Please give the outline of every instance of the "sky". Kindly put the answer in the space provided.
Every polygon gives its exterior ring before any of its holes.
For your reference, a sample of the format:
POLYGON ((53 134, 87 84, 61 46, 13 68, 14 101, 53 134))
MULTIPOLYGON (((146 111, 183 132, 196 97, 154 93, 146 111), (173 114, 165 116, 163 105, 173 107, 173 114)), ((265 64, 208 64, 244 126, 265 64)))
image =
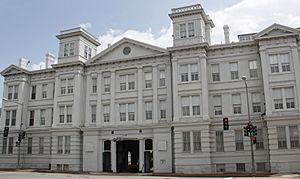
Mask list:
MULTIPOLYGON (((34 70, 44 68, 45 53, 49 52, 57 56, 58 52, 58 40, 55 36, 62 30, 81 26, 98 38, 102 45, 99 47, 98 52, 106 48, 108 43, 112 44, 124 37, 130 38, 161 47, 168 47, 172 46, 172 30, 171 21, 168 16, 172 8, 196 4, 201 4, 207 14, 209 14, 216 27, 212 30, 212 43, 217 44, 224 43, 223 30, 223 25, 229 25, 230 31, 230 41, 237 41, 237 34, 258 32, 275 23, 286 25, 292 27, 300 27, 300 0, 162 0, 112 0, 106 1, 102 0, 25 0, 0 0, 0 50, 1 54, 0 59, 0 72, 11 64, 18 64, 19 59, 23 57, 30 60, 29 69, 34 70)), ((2 99, 3 87, 3 77, 0 77, 0 99, 2 99)))

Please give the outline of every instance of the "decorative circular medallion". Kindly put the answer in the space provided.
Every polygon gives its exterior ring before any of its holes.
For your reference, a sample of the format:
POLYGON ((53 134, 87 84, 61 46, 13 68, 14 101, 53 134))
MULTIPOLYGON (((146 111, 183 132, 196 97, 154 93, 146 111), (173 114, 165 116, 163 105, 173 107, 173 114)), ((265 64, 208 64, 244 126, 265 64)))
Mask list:
POLYGON ((126 46, 123 50, 123 54, 125 55, 127 55, 131 52, 131 48, 127 46, 127 48, 126 46))

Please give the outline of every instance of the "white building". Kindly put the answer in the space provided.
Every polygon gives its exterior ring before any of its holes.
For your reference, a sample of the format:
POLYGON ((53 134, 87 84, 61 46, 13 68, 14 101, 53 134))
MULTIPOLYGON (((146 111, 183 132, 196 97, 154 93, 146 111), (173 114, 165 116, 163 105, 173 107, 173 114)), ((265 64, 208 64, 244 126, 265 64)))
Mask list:
POLYGON ((300 117, 300 60, 299 29, 274 24, 258 33, 239 35, 239 42, 230 43, 228 26, 224 26, 225 44, 210 45, 211 30, 215 25, 199 4, 173 9, 169 16, 173 22, 173 47, 165 49, 125 38, 97 54, 97 48, 100 44, 95 37, 82 28, 77 28, 63 31, 56 37, 60 40, 59 45, 58 63, 54 64, 54 55, 46 54, 46 69, 31 71, 27 69, 27 59, 20 59, 20 66, 12 65, 1 72, 5 79, 2 117, 0 123, 0 168, 16 168, 19 158, 19 166, 25 168, 49 168, 53 170, 131 172, 143 172, 170 173, 251 172, 250 139, 243 135, 243 128, 248 122, 247 98, 244 81, 240 78, 245 75, 247 79, 251 121, 258 127, 257 143, 254 148, 256 172, 295 172, 300 170, 300 152, 299 139, 300 117), (22 140, 20 150, 15 146, 20 128, 26 132, 26 137, 22 140), (222 122, 224 117, 229 117, 230 129, 224 131, 222 122), (2 137, 4 127, 9 127, 8 137, 2 137))

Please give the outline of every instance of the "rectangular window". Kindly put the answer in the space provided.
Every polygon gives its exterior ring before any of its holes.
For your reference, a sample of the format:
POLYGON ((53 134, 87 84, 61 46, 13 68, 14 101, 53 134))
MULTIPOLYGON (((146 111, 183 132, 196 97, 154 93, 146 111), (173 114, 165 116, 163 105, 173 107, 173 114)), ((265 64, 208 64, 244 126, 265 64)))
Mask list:
POLYGON ((120 117, 120 121, 126 121, 126 104, 119 104, 120 117))
POLYGON ((67 123, 72 123, 72 106, 66 106, 67 114, 66 112, 67 116, 67 123))
POLYGON ((42 97, 43 99, 47 98, 47 84, 42 84, 42 97))
POLYGON ((216 131, 216 151, 219 152, 223 152, 224 150, 224 144, 223 131, 216 131))
POLYGON ((126 75, 120 75, 120 91, 122 91, 126 90, 126 75))
POLYGON ((103 113, 104 117, 103 115, 104 119, 104 122, 109 122, 110 120, 110 105, 103 105, 103 113))
POLYGON ((62 164, 57 164, 57 171, 62 171, 62 164))
POLYGON ((6 113, 6 117, 5 126, 9 126, 10 122, 10 113, 11 115, 10 111, 7 110, 6 113))
POLYGON ((198 81, 199 80, 198 65, 199 64, 192 64, 190 65, 191 75, 191 81, 198 81))
POLYGON ((9 137, 8 151, 8 154, 13 154, 14 138, 15 137, 9 137))
POLYGON ((278 149, 286 149, 287 147, 286 134, 286 130, 285 126, 278 126, 277 129, 277 135, 278 145, 278 149))
POLYGON ((97 78, 92 78, 92 93, 97 93, 97 78))
POLYGON ((8 97, 7 97, 9 100, 12 99, 13 90, 13 86, 9 86, 8 89, 8 97))
POLYGON ((105 93, 109 93, 110 91, 110 80, 111 82, 110 77, 104 77, 104 91, 105 93))
POLYGON ((196 115, 200 115, 200 96, 192 96, 192 105, 193 115, 195 116, 196 115))
POLYGON ((289 126, 290 140, 291 148, 299 148, 299 135, 298 126, 289 126))
POLYGON ((91 108, 91 122, 94 123, 96 122, 96 105, 92 105, 91 108))
POLYGON ((266 171, 266 163, 264 162, 258 162, 257 165, 257 172, 261 172, 266 171))
POLYGON ((88 56, 88 46, 85 45, 84 48, 84 56, 87 60, 88 56))
POLYGON ((31 99, 36 99, 36 86, 32 86, 31 97, 31 99))
POLYGON ((7 152, 7 138, 5 138, 7 137, 3 138, 2 152, 2 154, 6 154, 7 152))
POLYGON ((40 112, 40 125, 45 125, 45 116, 46 110, 45 109, 41 109, 40 112))
POLYGON ((134 90, 135 88, 135 75, 134 74, 130 74, 129 76, 128 74, 128 89, 130 90, 134 90))
POLYGON ((65 119, 64 121, 65 113, 65 106, 60 106, 59 109, 59 113, 60 111, 59 116, 59 123, 64 123, 65 119))
POLYGON ((190 152, 191 150, 190 137, 190 133, 191 132, 187 131, 182 133, 183 134, 182 138, 183 136, 183 152, 190 152))
POLYGON ((88 50, 88 59, 91 59, 92 53, 92 49, 90 47, 88 50))
POLYGON ((253 61, 249 61, 249 68, 250 78, 253 78, 258 77, 257 68, 257 61, 255 60, 251 60, 253 61))
POLYGON ((36 111, 32 110, 31 109, 30 114, 29 126, 33 126, 34 124, 34 118, 35 112, 36 111))
POLYGON ((236 114, 241 114, 241 99, 240 94, 234 94, 232 95, 233 109, 233 113, 236 114))
POLYGON ((215 95, 217 96, 213 96, 214 111, 214 113, 217 117, 217 115, 222 115, 222 102, 221 95, 215 95))
POLYGON ((194 37, 195 36, 194 27, 194 22, 189 22, 188 25, 188 33, 189 37, 194 37))
POLYGON ((130 121, 134 121, 135 119, 135 107, 134 103, 129 103, 128 106, 128 120, 130 121))
POLYGON ((261 112, 261 108, 260 93, 258 92, 254 92, 256 93, 251 93, 252 104, 253 112, 254 113, 259 113, 261 112))
POLYGON ((69 44, 67 43, 65 44, 64 45, 64 56, 63 54, 64 57, 69 56, 69 44))
POLYGON ((65 149, 64 153, 66 154, 70 154, 70 141, 71 143, 70 138, 71 140, 70 136, 65 136, 65 149))
POLYGON ((180 24, 180 30, 179 28, 180 32, 180 38, 186 38, 187 36, 186 28, 186 24, 180 24))
POLYGON ((225 164, 216 164, 216 172, 225 172, 226 171, 225 164))
POLYGON ((148 120, 152 119, 152 101, 149 101, 145 102, 145 107, 146 111, 145 109, 146 116, 147 121, 148 120))
POLYGON ((62 154, 63 152, 63 136, 58 136, 57 147, 57 154, 62 154))
POLYGON ((281 64, 282 72, 289 72, 290 70, 290 69, 289 54, 280 54, 280 60, 281 64))
POLYGON ((271 55, 269 56, 270 60, 270 67, 271 73, 278 73, 279 71, 278 56, 276 55, 271 55))
POLYGON ((18 88, 19 86, 18 85, 14 85, 14 93, 13 97, 14 99, 18 99, 18 88))
POLYGON ((160 100, 160 117, 161 119, 165 119, 166 117, 166 100, 160 100))
POLYGON ((69 55, 72 56, 75 54, 74 43, 73 41, 71 44, 70 42, 70 46, 69 55))
POLYGON ((28 138, 27 149, 27 154, 32 154, 32 137, 30 137, 28 138))
POLYGON ((182 116, 190 116, 190 110, 189 97, 181 97, 182 112, 182 116))
POLYGON ((230 70, 231 76, 231 80, 234 80, 239 79, 238 70, 238 63, 236 62, 232 62, 234 63, 230 63, 230 70))
POLYGON ((61 79, 61 94, 66 94, 66 79, 61 79))
POLYGON ((256 147, 257 151, 259 149, 264 149, 264 142, 263 133, 263 129, 261 128, 259 129, 257 129, 257 138, 256 147))
POLYGON ((12 110, 11 122, 11 126, 15 126, 16 124, 16 110, 12 110))
POLYGON ((145 72, 145 88, 152 88, 152 72, 145 72))
POLYGON ((181 80, 181 82, 187 82, 189 80, 188 77, 188 65, 180 65, 181 80))
POLYGON ((63 164, 63 171, 69 171, 69 164, 63 164))
POLYGON ((244 150, 243 137, 243 131, 241 130, 235 130, 235 139, 236 149, 237 151, 244 150))
POLYGON ((194 131, 193 134, 193 142, 194 152, 201 152, 201 132, 199 131, 194 131))
POLYGON ((277 89, 273 89, 273 93, 274 107, 276 109, 283 109, 283 105, 282 92, 281 88, 275 88, 277 89))
POLYGON ((44 154, 44 137, 39 137, 39 152, 38 153, 40 154, 44 154))
POLYGON ((245 168, 245 163, 236 163, 236 171, 239 172, 245 172, 246 171, 245 168))
POLYGON ((219 65, 220 64, 213 64, 211 65, 212 75, 212 80, 215 81, 220 81, 219 65))
POLYGON ((286 101, 286 108, 289 109, 295 108, 295 104, 294 93, 293 87, 288 87, 290 88, 284 88, 286 101))
POLYGON ((165 70, 160 70, 159 73, 159 86, 162 87, 166 85, 165 82, 165 70))
POLYGON ((73 78, 68 78, 68 92, 69 94, 73 93, 73 90, 74 82, 73 78))

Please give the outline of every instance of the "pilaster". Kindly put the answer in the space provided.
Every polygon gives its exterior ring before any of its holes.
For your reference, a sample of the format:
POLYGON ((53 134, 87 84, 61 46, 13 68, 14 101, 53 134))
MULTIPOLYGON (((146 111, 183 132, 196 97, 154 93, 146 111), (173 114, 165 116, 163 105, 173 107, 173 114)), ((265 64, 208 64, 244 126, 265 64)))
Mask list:
POLYGON ((115 71, 113 71, 115 70, 111 71, 111 96, 110 95, 111 99, 110 108, 111 122, 112 124, 116 124, 115 111, 115 86, 116 82, 115 71))
POLYGON ((112 139, 111 144, 111 168, 113 172, 117 172, 116 159, 116 141, 113 141, 112 139))
POLYGON ((100 72, 99 74, 98 72, 97 81, 97 102, 96 119, 96 126, 101 126, 103 121, 103 114, 102 116, 103 112, 102 105, 101 99, 102 101, 102 72, 100 72))
POLYGON ((144 172, 144 155, 145 145, 145 141, 144 139, 140 139, 139 142, 139 172, 140 170, 143 174, 144 172))
POLYGON ((202 97, 202 103, 203 115, 203 119, 205 120, 209 120, 209 110, 208 93, 208 89, 207 72, 207 66, 206 57, 204 54, 203 56, 199 56, 199 58, 201 66, 201 74, 202 94, 201 99, 202 97))
POLYGON ((299 110, 300 113, 300 62, 298 50, 297 48, 298 48, 297 44, 294 44, 292 47, 292 56, 294 67, 295 76, 296 84, 296 88, 295 90, 297 95, 294 95, 298 97, 297 102, 297 107, 299 110))
POLYGON ((143 118, 143 107, 142 109, 143 103, 143 70, 141 66, 139 67, 138 68, 138 84, 137 82, 138 88, 138 123, 139 125, 142 124, 143 118))
POLYGON ((158 94, 157 96, 158 92, 158 75, 157 75, 158 73, 157 66, 153 66, 153 87, 152 85, 153 89, 153 114, 154 118, 153 119, 153 123, 157 123, 158 121, 158 94))
POLYGON ((174 119, 173 119, 175 122, 179 120, 179 111, 181 111, 177 109, 179 109, 178 92, 178 70, 177 72, 178 68, 177 59, 173 59, 172 62, 173 63, 172 67, 173 75, 172 73, 173 81, 173 99, 174 119))

